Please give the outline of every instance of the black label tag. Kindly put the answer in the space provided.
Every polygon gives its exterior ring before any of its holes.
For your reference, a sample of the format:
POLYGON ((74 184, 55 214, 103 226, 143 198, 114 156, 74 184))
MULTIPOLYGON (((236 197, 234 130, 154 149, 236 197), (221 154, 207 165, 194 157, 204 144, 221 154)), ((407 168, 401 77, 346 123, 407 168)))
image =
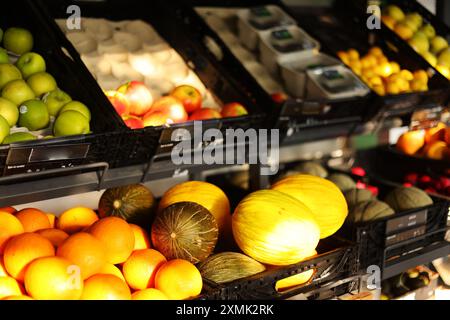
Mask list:
POLYGON ((423 210, 418 212, 401 217, 392 219, 386 222, 386 234, 392 234, 396 232, 400 231, 425 224, 427 223, 427 218, 428 210, 423 210))
POLYGON ((387 237, 385 242, 386 246, 394 245, 395 244, 415 238, 424 235, 426 231, 426 227, 425 225, 420 227, 393 235, 387 237))

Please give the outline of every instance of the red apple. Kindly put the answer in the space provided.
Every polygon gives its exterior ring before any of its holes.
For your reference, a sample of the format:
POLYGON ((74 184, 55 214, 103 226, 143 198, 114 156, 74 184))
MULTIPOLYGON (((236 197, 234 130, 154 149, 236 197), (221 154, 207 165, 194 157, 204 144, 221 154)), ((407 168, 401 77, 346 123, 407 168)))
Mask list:
POLYGON ((289 97, 285 94, 281 92, 279 92, 271 95, 273 101, 279 104, 281 104, 285 102, 288 98, 289 97))
POLYGON ((140 118, 131 116, 123 118, 123 119, 126 125, 131 129, 140 129, 144 128, 144 126, 143 122, 140 118))
POLYGON ((244 106, 238 103, 229 103, 224 106, 222 110, 221 114, 223 118, 228 118, 239 117, 243 116, 248 115, 248 112, 244 106))
POLYGON ((128 101, 124 94, 120 93, 116 91, 106 91, 105 94, 113 106, 116 111, 121 117, 128 116, 130 112, 130 106, 128 101))
POLYGON ((172 123, 180 123, 188 121, 188 115, 184 107, 181 102, 177 99, 173 97, 169 96, 165 96, 155 101, 149 112, 146 115, 146 117, 153 113, 162 113, 166 115, 168 119, 172 120, 172 123))
POLYGON ((160 126, 168 124, 172 124, 174 123, 167 113, 161 112, 151 112, 150 110, 150 112, 146 114, 143 118, 143 123, 145 127, 153 127, 160 126))
POLYGON ((179 100, 183 105, 187 113, 192 113, 201 108, 202 106, 202 96, 200 92, 195 88, 189 85, 182 85, 177 87, 172 91, 170 95, 175 98, 179 100))
POLYGON ((211 120, 209 119, 220 119, 223 117, 222 116, 217 110, 209 108, 204 108, 199 110, 198 110, 192 114, 189 118, 190 121, 211 120))
POLYGON ((120 93, 124 94, 129 103, 130 107, 130 114, 137 116, 142 116, 148 112, 152 106, 153 102, 153 96, 147 88, 144 83, 136 81, 131 81, 126 84, 122 85, 117 91, 120 93))

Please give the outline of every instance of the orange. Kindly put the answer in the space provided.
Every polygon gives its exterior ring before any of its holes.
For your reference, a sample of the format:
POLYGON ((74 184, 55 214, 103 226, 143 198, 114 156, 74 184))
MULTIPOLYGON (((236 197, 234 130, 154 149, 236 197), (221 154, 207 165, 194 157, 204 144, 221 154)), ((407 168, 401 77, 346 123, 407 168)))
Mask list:
POLYGON ((24 231, 23 225, 21 223, 16 217, 11 214, 7 212, 0 212, 0 255, 3 254, 5 246, 8 240, 13 237, 23 233, 24 231))
POLYGON ((58 247, 57 252, 57 256, 67 259, 76 265, 80 267, 82 279, 86 279, 100 271, 103 266, 106 262, 105 247, 102 242, 90 234, 88 233, 78 233, 71 236, 58 247))
POLYGON ((124 281, 117 277, 113 275, 98 274, 91 277, 85 281, 84 285, 84 289, 81 298, 83 300, 131 300, 131 294, 130 290, 124 281))
POLYGON ((6 298, 12 296, 22 295, 22 291, 19 283, 14 279, 10 277, 0 277, 0 300, 4 298, 6 298))
POLYGON ((0 256, 0 277, 9 277, 9 274, 7 272, 3 262, 3 256, 0 256))
POLYGON ((15 215, 21 222, 24 228, 24 232, 35 232, 39 230, 51 228, 49 220, 45 213, 37 209, 29 208, 31 209, 25 209, 20 211, 15 215))
POLYGON ((134 250, 134 251, 139 250, 146 249, 150 249, 151 247, 149 237, 147 232, 142 228, 136 225, 132 224, 130 224, 130 226, 134 234, 135 241, 134 250))
POLYGON ((184 300, 198 296, 201 293, 203 284, 201 275, 198 269, 194 265, 189 262, 184 260, 177 259, 168 262, 161 266, 156 275, 155 280, 155 288, 163 292, 170 300, 184 300))
POLYGON ((437 141, 427 146, 425 153, 427 158, 437 160, 443 160, 447 158, 450 153, 449 149, 446 143, 442 141, 437 141))
POLYGON ((119 269, 119 268, 112 264, 108 263, 107 263, 102 266, 102 267, 98 272, 97 274, 106 274, 113 275, 119 278, 125 282, 126 281, 122 273, 119 269))
POLYGON ((450 127, 447 127, 445 130, 445 141, 449 146, 450 144, 450 127))
POLYGON ((59 218, 57 222, 57 228, 64 231, 69 234, 73 234, 79 232, 95 223, 99 219, 96 213, 91 209, 82 207, 78 207, 69 210, 63 213, 59 218))
POLYGON ((51 242, 42 236, 34 233, 25 233, 12 238, 6 245, 4 252, 4 264, 7 271, 12 277, 21 282, 24 280, 25 269, 33 260, 44 257, 55 256, 55 250, 51 242))
POLYGON ((11 207, 2 207, 4 208, 0 208, 1 213, 2 212, 6 212, 12 214, 14 214, 18 211, 15 208, 11 207))
POLYGON ((15 296, 11 296, 3 299, 1 300, 8 301, 28 301, 35 300, 31 298, 31 297, 23 295, 19 295, 15 296))
POLYGON ((123 274, 130 288, 137 290, 142 290, 148 288, 154 287, 155 277, 158 270, 163 264, 167 262, 166 258, 162 254, 155 250, 151 249, 145 249, 143 250, 134 251, 123 266, 123 274))
POLYGON ((134 248, 134 243, 135 243, 133 231, 126 221, 116 217, 109 217, 100 220, 93 225, 91 227, 89 231, 92 235, 99 239, 106 246, 106 261, 112 264, 120 264, 126 261, 131 254, 134 248))
POLYGON ((62 244, 69 236, 68 234, 61 230, 55 229, 43 229, 45 230, 40 230, 36 233, 42 236, 50 241, 53 245, 56 248, 62 244))
POLYGON ((56 226, 57 219, 55 215, 50 213, 46 213, 47 218, 49 219, 51 228, 55 228, 56 226))
POLYGON ((404 133, 399 139, 397 143, 397 149, 408 155, 414 155, 424 146, 425 142, 425 132, 421 130, 416 130, 418 131, 412 131, 404 133))
POLYGON ((159 301, 164 300, 168 300, 167 296, 162 292, 160 290, 149 288, 151 289, 147 289, 139 291, 138 291, 132 294, 132 300, 157 300, 159 301))
POLYGON ((25 275, 25 287, 28 294, 33 298, 39 300, 78 300, 82 293, 83 287, 83 283, 77 270, 73 268, 72 263, 65 259, 58 257, 47 257, 38 259, 32 262, 27 269, 25 275))
POLYGON ((426 130, 425 133, 425 141, 427 144, 432 143, 438 141, 445 141, 445 131, 446 125, 443 123, 439 123, 437 126, 426 130))

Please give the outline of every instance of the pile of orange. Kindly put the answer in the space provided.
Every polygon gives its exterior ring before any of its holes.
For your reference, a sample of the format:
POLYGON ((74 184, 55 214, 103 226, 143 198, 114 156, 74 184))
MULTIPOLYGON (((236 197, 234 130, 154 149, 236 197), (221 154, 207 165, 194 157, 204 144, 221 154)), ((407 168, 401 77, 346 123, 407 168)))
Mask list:
POLYGON ((54 215, 35 209, 26 209, 16 212, 15 208, 0 208, 0 300, 143 300, 189 299, 198 296, 202 289, 202 278, 197 268, 189 262, 182 260, 167 261, 161 253, 152 249, 147 232, 139 226, 128 224, 125 220, 115 217, 99 219, 96 213, 91 209, 80 207, 66 211, 58 218, 54 215))
POLYGON ((390 61, 379 47, 372 47, 366 55, 361 57, 359 52, 355 49, 351 49, 347 51, 341 51, 337 53, 338 57, 375 92, 380 96, 391 95, 395 95, 403 93, 428 91, 428 82, 429 78, 427 73, 423 70, 418 70, 414 72, 404 69, 402 70, 398 62, 390 61))
POLYGON ((436 126, 426 130, 422 130, 410 131, 403 134, 399 139, 396 146, 398 150, 408 155, 424 157, 435 160, 450 160, 450 128, 443 123, 440 123, 436 126))

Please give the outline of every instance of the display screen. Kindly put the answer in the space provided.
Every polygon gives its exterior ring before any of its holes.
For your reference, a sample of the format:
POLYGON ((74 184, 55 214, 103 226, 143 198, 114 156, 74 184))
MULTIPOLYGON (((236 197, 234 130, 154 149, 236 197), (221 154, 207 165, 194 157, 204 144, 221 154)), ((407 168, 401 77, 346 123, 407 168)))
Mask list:
POLYGON ((259 18, 264 18, 271 17, 272 15, 270 11, 265 7, 256 7, 251 9, 250 10, 252 15, 259 18))
POLYGON ((288 30, 284 29, 283 30, 279 30, 272 32, 272 35, 274 39, 279 40, 289 40, 293 39, 293 37, 291 33, 288 30))
POLYGON ((336 80, 343 79, 344 77, 341 73, 336 70, 328 70, 323 72, 323 77, 327 80, 336 80))

